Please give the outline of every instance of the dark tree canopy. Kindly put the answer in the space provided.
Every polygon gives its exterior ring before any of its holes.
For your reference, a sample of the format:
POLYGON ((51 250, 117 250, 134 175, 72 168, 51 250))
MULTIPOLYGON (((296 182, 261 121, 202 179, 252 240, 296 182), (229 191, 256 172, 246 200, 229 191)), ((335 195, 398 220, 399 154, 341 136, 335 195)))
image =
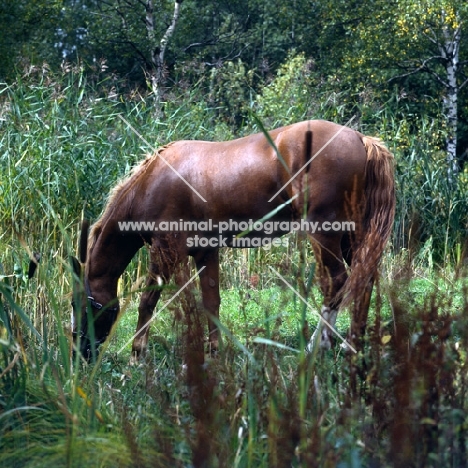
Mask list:
MULTIPOLYGON (((385 104, 396 94, 406 103, 409 113, 445 113, 449 130, 445 143, 450 161, 457 152, 459 163, 463 162, 466 152, 467 133, 466 96, 468 48, 464 33, 468 7, 460 0, 423 1, 405 0, 398 3, 373 0, 368 2, 291 0, 222 0, 216 2, 205 0, 92 0, 34 1, 19 0, 0 4, 0 80, 11 81, 30 64, 60 70, 61 62, 79 63, 87 73, 103 72, 120 81, 120 86, 148 88, 158 95, 179 86, 191 86, 203 78, 213 96, 213 86, 222 86, 218 71, 227 63, 239 64, 245 71, 245 83, 257 91, 269 82, 291 53, 304 53, 320 86, 327 86, 333 92, 350 94, 355 110, 371 96, 385 104)), ((245 87, 238 96, 248 94, 245 87)), ((233 119, 240 124, 242 117, 233 119)))

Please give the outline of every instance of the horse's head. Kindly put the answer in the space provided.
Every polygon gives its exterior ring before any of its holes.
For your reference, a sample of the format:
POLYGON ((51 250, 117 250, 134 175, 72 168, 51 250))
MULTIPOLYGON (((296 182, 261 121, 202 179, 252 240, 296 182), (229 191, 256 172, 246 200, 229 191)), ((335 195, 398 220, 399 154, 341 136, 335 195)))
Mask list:
POLYGON ((88 222, 84 221, 82 227, 80 242, 80 260, 71 256, 71 261, 73 272, 73 292, 71 326, 74 344, 79 350, 85 360, 90 361, 95 353, 96 356, 100 345, 105 341, 113 324, 116 320, 119 309, 118 305, 106 304, 102 304, 95 299, 92 293, 89 281, 82 265, 86 262, 87 252, 87 240, 88 222))
POLYGON ((97 301, 92 295, 88 280, 83 274, 81 264, 74 256, 71 259, 74 275, 73 276, 73 295, 71 325, 74 344, 78 347, 85 360, 90 361, 94 352, 97 354, 99 347, 106 339, 112 326, 116 320, 119 310, 118 305, 104 305, 97 301))
POLYGON ((80 352, 86 360, 90 360, 92 354, 91 343, 88 334, 88 314, 92 312, 87 309, 87 297, 84 285, 83 270, 81 264, 77 258, 71 256, 71 260, 73 272, 73 298, 72 303, 71 326, 74 345, 79 347, 80 352))

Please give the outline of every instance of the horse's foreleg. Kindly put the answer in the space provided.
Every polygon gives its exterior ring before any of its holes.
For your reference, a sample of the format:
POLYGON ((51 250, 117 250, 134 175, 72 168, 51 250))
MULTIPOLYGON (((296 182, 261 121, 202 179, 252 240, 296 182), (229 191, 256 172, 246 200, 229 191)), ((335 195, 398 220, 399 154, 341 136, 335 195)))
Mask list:
POLYGON ((200 273, 200 281, 202 293, 203 304, 204 308, 208 315, 209 339, 210 349, 211 353, 217 351, 218 347, 219 335, 217 325, 211 318, 219 319, 220 296, 219 287, 219 254, 218 250, 212 250, 195 257, 196 266, 198 270, 205 267, 200 273))
POLYGON ((311 239, 312 244, 317 264, 319 280, 320 285, 324 298, 321 314, 323 321, 319 325, 316 332, 312 338, 309 347, 310 347, 317 337, 317 333, 320 333, 320 339, 321 347, 328 349, 332 346, 332 337, 338 311, 341 300, 339 293, 346 281, 347 275, 344 265, 341 247, 341 236, 334 235, 315 234, 311 239))
POLYGON ((161 288, 163 284, 163 280, 159 273, 159 270, 155 264, 151 262, 145 289, 145 290, 142 294, 138 310, 138 322, 135 337, 132 346, 132 355, 131 359, 132 363, 136 363, 146 352, 148 340, 150 324, 153 312, 160 297, 161 293, 161 288))
POLYGON ((165 237, 153 237, 150 249, 150 266, 145 290, 142 294, 140 301, 138 312, 139 312, 137 329, 132 347, 132 362, 137 361, 145 352, 147 347, 149 332, 149 327, 152 317, 153 312, 160 297, 163 285, 169 281, 175 270, 182 260, 186 255, 180 247, 183 239, 176 236, 169 236, 165 237))

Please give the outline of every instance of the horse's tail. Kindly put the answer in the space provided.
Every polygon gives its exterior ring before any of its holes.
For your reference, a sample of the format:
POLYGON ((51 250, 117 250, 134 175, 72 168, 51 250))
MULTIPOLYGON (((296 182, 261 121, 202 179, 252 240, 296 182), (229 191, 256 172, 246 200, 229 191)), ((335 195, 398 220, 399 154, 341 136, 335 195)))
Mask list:
POLYGON ((351 264, 351 273, 343 289, 343 305, 358 301, 372 283, 376 275, 383 251, 392 232, 395 210, 394 163, 394 158, 392 154, 379 139, 361 136, 362 141, 367 153, 367 159, 365 171, 365 204, 361 211, 360 215, 363 220, 362 227, 356 226, 355 237, 352 248, 353 252, 351 264))

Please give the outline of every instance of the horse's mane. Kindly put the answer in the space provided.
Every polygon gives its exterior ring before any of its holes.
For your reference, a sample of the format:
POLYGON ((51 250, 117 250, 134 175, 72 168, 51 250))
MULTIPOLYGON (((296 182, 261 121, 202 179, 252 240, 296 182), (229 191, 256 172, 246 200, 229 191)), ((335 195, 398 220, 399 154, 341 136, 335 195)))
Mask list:
POLYGON ((141 177, 149 168, 151 164, 157 159, 158 155, 171 145, 171 143, 157 149, 154 153, 148 155, 137 165, 133 167, 129 175, 122 179, 117 184, 110 192, 107 203, 101 216, 91 228, 88 239, 88 254, 90 253, 98 238, 103 228, 110 218, 116 207, 122 203, 124 196, 128 198, 124 201, 130 204, 133 199, 135 193, 133 189, 141 177))

